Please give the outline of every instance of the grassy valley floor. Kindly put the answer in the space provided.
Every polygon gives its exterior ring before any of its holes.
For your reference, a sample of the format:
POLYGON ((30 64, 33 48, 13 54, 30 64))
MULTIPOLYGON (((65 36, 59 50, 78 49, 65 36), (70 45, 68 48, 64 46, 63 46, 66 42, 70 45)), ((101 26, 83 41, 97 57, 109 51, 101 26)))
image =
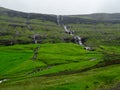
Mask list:
POLYGON ((103 67, 98 67, 99 63, 104 61, 105 54, 104 56, 103 52, 109 50, 108 52, 114 51, 120 54, 120 50, 119 46, 101 46, 95 50, 93 51, 88 51, 86 50, 81 46, 75 44, 69 43, 60 43, 56 44, 35 44, 23 45, 5 46, 1 46, 0 49, 0 64, 1 62, 0 69, 0 80, 6 79, 8 80, 0 84, 0 90, 93 90, 106 89, 112 87, 120 81, 120 68, 119 64, 102 66, 103 67), (34 49, 39 46, 38 54, 36 60, 32 60, 32 58, 34 54, 34 49))

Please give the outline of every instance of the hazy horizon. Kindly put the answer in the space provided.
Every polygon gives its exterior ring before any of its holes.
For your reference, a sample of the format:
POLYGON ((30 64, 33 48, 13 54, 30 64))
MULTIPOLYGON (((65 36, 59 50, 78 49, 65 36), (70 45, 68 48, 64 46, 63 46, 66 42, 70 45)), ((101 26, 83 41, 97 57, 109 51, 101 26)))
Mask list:
POLYGON ((58 1, 54 0, 16 0, 18 1, 11 0, 7 1, 9 0, 0 0, 0 7, 2 7, 10 9, 24 12, 33 13, 51 14, 60 15, 81 15, 85 14, 100 13, 120 13, 120 9, 119 5, 120 1, 116 0, 83 0, 85 1, 81 0, 62 0, 58 1))

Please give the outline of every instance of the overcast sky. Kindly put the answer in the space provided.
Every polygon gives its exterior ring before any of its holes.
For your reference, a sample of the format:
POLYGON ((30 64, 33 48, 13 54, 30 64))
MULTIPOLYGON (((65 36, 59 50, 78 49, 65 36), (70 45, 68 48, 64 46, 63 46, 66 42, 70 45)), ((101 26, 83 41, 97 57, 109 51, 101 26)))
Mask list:
POLYGON ((81 14, 98 13, 104 12, 107 13, 119 13, 120 11, 120 0, 0 0, 0 6, 3 7, 10 8, 10 9, 22 11, 27 12, 31 12, 40 13, 49 14, 66 15, 77 14, 81 14))

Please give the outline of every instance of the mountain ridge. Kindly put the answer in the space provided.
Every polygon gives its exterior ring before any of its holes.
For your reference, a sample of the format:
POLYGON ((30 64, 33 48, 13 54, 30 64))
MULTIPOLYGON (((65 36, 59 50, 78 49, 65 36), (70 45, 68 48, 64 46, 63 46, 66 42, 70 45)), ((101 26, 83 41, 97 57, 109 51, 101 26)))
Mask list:
MULTIPOLYGON (((78 18, 84 19, 95 20, 100 21, 104 20, 102 21, 108 21, 115 20, 119 21, 120 19, 120 13, 92 13, 90 14, 83 14, 69 15, 60 15, 60 16, 73 18, 77 18, 80 19, 78 18)), ((57 15, 53 14, 49 14, 37 13, 33 13, 29 12, 31 13, 14 10, 8 9, 9 8, 0 7, 0 14, 8 15, 13 16, 9 14, 12 14, 10 12, 14 13, 15 12, 19 14, 21 14, 21 13, 26 15, 23 17, 27 17, 26 13, 27 14, 35 15, 38 16, 36 15, 40 16, 38 15, 47 16, 52 16, 49 18, 53 17, 52 18, 54 17, 55 19, 57 15)), ((17 16, 19 16, 18 14, 17 16)))
MULTIPOLYGON (((114 35, 111 35, 110 32, 113 34, 113 27, 118 27, 120 26, 115 26, 120 23, 120 20, 105 20, 105 21, 101 19, 102 20, 96 20, 99 19, 97 15, 96 18, 97 19, 89 19, 90 16, 83 17, 79 16, 65 16, 59 15, 60 26, 59 24, 58 26, 58 16, 56 15, 39 14, 29 13, 20 12, 3 8, 0 8, 0 44, 8 45, 17 44, 22 44, 33 43, 37 40, 38 43, 51 43, 70 42, 74 42, 74 38, 66 34, 63 26, 66 25, 69 30, 75 31, 75 35, 81 36, 83 39, 87 39, 87 41, 85 41, 86 45, 93 45, 91 41, 95 41, 93 40, 89 40, 92 38, 98 38, 97 36, 93 35, 96 31, 98 35, 100 37, 101 41, 100 43, 109 42, 113 40, 115 41, 115 45, 116 44, 118 39, 119 39, 119 34, 117 28, 116 29, 114 35), (106 39, 106 34, 111 37, 110 41, 108 36, 106 39), (105 30, 106 30, 108 29, 110 30, 109 33, 104 31, 105 30), (102 27, 100 25, 102 24, 103 29, 99 30, 102 27), (80 32, 85 29, 86 27, 86 31, 80 32), (98 30, 100 31, 98 33, 97 30, 98 30), (84 24, 85 26, 85 27, 83 26, 84 24), (75 25, 70 25, 73 24, 75 25), (102 31, 102 36, 101 34, 102 31), (112 28, 111 26, 112 24, 112 28), (104 39, 103 37, 104 35, 104 39)), ((104 13, 103 16, 104 18, 104 13)), ((119 19, 119 16, 118 17, 119 19)))

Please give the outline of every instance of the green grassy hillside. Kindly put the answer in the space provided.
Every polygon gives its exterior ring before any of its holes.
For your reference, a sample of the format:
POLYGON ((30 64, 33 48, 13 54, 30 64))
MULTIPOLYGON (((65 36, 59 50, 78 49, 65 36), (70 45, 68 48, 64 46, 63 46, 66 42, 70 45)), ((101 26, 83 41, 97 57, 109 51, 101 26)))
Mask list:
POLYGON ((34 38, 35 35, 35 37, 39 44, 40 43, 44 43, 49 42, 53 43, 58 42, 64 42, 62 35, 63 37, 68 36, 64 34, 64 32, 63 28, 59 26, 55 23, 50 21, 44 21, 35 19, 31 19, 29 20, 29 24, 26 24, 27 20, 27 18, 11 17, 13 18, 6 16, 4 16, 0 15, 0 44, 9 45, 11 41, 12 42, 14 43, 12 44, 25 43, 35 43, 33 42, 34 38), (4 19, 5 17, 5 21, 4 19))
POLYGON ((85 44, 89 46, 93 46, 108 45, 112 45, 119 46, 120 40, 119 41, 120 36, 120 32, 119 27, 120 29, 120 24, 106 24, 100 23, 102 24, 68 24, 68 26, 70 29, 75 31, 75 34, 84 38, 86 38, 85 44))
MULTIPOLYGON (((114 84, 120 80, 119 73, 119 65, 107 65, 102 64, 106 67, 101 66, 100 62, 104 62, 104 56, 105 56, 102 52, 112 50, 109 52, 116 52, 119 56, 120 52, 120 51, 119 47, 109 46, 102 46, 96 50, 94 51, 88 51, 84 50, 84 48, 78 45, 69 43, 63 43, 59 44, 39 44, 23 45, 5 46, 1 46, 0 49, 0 59, 1 57, 0 64, 0 79, 7 79, 7 81, 3 82, 0 86, 0 90, 17 90, 15 89, 24 90, 44 90, 42 89, 49 90, 97 90, 100 88, 107 88, 108 86, 109 85, 114 84), (36 60, 32 60, 33 54, 34 56, 33 50, 39 46, 40 46, 36 60)), ((112 60, 114 60, 113 57, 112 60)))
POLYGON ((82 15, 70 15, 70 17, 75 17, 87 19, 94 20, 109 21, 113 21, 115 20, 119 21, 120 19, 120 13, 93 13, 95 14, 82 15))
MULTIPOLYGON (((25 13, 11 10, 3 8, 0 7, 0 44, 4 45, 23 44, 35 43, 35 40, 37 40, 37 43, 58 43, 63 42, 61 43, 68 42, 73 42, 73 37, 70 36, 64 32, 64 30, 63 26, 57 25, 57 16, 55 15, 36 14, 32 13, 25 13)), ((60 21, 60 23, 65 24, 70 28, 67 29, 75 30, 76 33, 75 34, 80 36, 83 38, 87 38, 87 41, 84 43, 88 46, 93 46, 93 42, 95 46, 98 46, 104 44, 118 45, 120 41, 119 40, 120 33, 120 29, 119 31, 120 26, 119 22, 113 20, 112 21, 114 22, 108 22, 110 21, 104 22, 99 21, 101 20, 93 20, 85 18, 80 18, 77 16, 61 16, 60 21)), ((102 18, 101 14, 95 14, 90 16, 94 17, 98 17, 101 16, 102 18)), ((116 18, 114 17, 119 18, 118 16, 120 15, 116 14, 111 14, 110 16, 116 18)), ((105 15, 103 14, 102 14, 103 16, 105 15)), ((107 15, 109 16, 109 14, 107 15)), ((119 21, 119 19, 117 20, 119 21)))
POLYGON ((108 90, 111 88, 115 87, 115 89, 119 89, 120 75, 120 65, 119 67, 120 61, 120 25, 119 14, 105 15, 107 14, 100 14, 76 16, 60 16, 58 21, 56 15, 37 14, 31 13, 25 13, 11 10, 0 7, 0 90, 108 90), (65 33, 64 26, 65 24, 67 31, 72 31, 72 34, 65 33), (82 41, 82 45, 74 44, 82 41), (85 50, 85 48, 90 48, 90 50, 85 50))
POLYGON ((64 38, 67 37, 69 36, 65 34, 64 31, 63 27, 58 26, 57 23, 57 16, 55 15, 36 14, 32 13, 25 13, 11 10, 3 8, 0 8, 0 44, 6 45, 17 44, 23 44, 34 43, 34 38, 36 39, 38 43, 50 43, 65 42, 64 38))

